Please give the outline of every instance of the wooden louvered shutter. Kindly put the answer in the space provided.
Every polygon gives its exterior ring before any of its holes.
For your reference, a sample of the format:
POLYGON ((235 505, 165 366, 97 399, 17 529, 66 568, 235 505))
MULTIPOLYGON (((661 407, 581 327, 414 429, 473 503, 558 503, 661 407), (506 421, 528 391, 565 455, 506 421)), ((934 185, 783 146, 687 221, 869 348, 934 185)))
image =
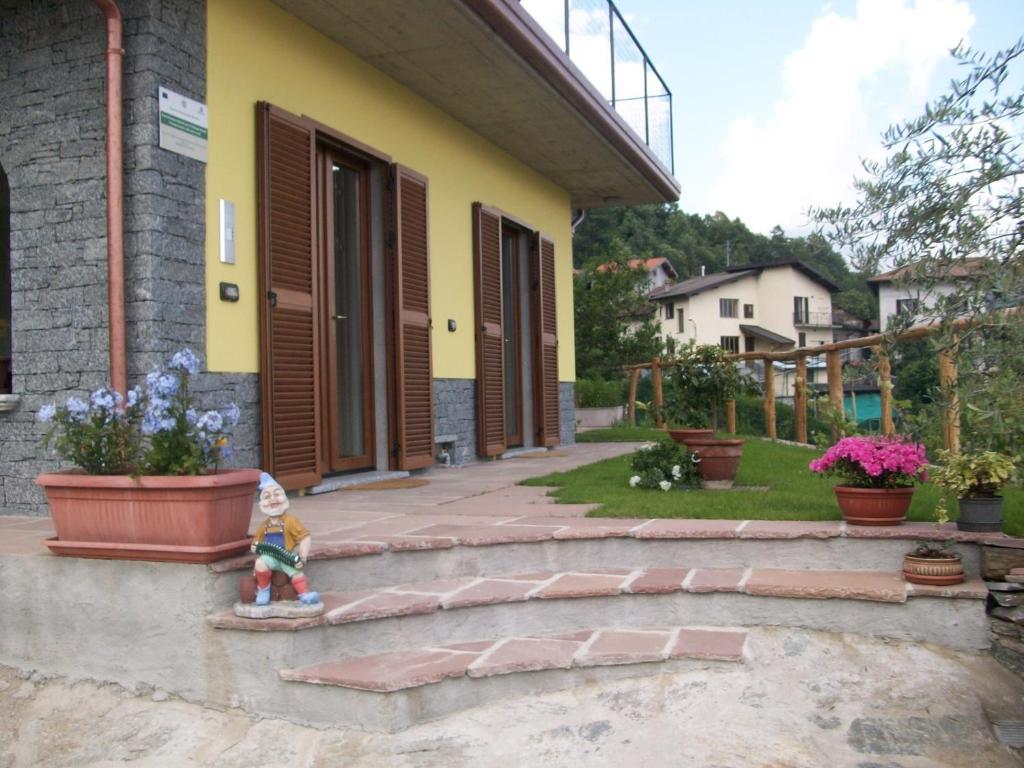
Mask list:
POLYGON ((258 104, 258 148, 261 362, 263 465, 286 490, 317 484, 321 479, 318 460, 320 440, 319 409, 319 336, 317 324, 317 277, 315 266, 314 174, 315 132, 304 120, 265 103, 258 104))
POLYGON ((404 470, 418 469, 434 463, 433 423, 434 419, 432 376, 428 230, 428 184, 426 178, 400 165, 393 166, 395 248, 395 337, 397 408, 398 468, 404 470))
POLYGON ((501 214, 479 203, 473 203, 474 278, 476 317, 476 340, 478 452, 481 456, 496 456, 506 451, 504 371, 503 314, 501 239, 501 214))
POLYGON ((536 287, 534 306, 534 326, 536 337, 537 363, 535 367, 536 393, 535 407, 538 444, 548 446, 560 444, 560 434, 557 322, 556 304, 555 257, 554 242, 539 233, 535 235, 531 255, 531 281, 536 287))

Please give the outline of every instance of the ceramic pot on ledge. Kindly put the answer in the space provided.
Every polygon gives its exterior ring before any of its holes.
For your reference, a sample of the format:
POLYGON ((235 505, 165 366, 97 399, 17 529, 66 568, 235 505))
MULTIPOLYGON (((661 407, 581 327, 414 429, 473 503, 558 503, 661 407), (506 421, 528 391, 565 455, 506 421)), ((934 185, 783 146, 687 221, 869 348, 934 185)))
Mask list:
POLYGON ((879 526, 894 526, 905 522, 914 491, 914 487, 896 488, 866 488, 838 485, 833 488, 845 521, 852 525, 879 526))

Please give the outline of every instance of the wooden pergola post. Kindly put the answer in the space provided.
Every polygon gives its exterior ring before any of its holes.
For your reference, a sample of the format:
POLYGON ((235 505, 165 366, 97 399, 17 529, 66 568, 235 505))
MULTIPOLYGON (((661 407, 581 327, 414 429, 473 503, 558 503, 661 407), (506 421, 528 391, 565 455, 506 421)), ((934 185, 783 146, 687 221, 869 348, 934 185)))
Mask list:
POLYGON ((944 447, 955 453, 960 452, 960 409, 957 391, 957 370, 954 355, 954 350, 942 350, 939 354, 939 370, 940 384, 946 404, 944 416, 944 447))
POLYGON ((808 443, 807 424, 807 388, 808 384, 806 355, 797 355, 796 360, 796 374, 794 398, 794 415, 795 437, 797 442, 808 443))
POLYGON ((878 367, 880 394, 881 421, 880 426, 883 435, 890 436, 895 433, 892 410, 893 403, 891 375, 891 365, 889 357, 884 347, 880 346, 873 348, 878 360, 878 367))
POLYGON ((727 433, 734 435, 736 434, 736 402, 733 398, 726 401, 726 429, 727 433))
MULTIPOLYGON (((839 350, 829 350, 826 354, 826 365, 829 396, 830 403, 840 416, 845 416, 844 408, 841 358, 839 350)), ((832 432, 833 441, 840 439, 838 426, 834 426, 832 432)))
POLYGON ((766 433, 769 438, 773 439, 777 438, 776 427, 775 389, 774 378, 774 368, 771 360, 765 358, 764 363, 764 396, 763 405, 764 409, 766 433))
POLYGON ((630 426, 636 426, 636 404, 638 384, 641 371, 640 367, 634 367, 631 372, 627 410, 628 422, 630 426))
POLYGON ((665 422, 663 411, 663 406, 664 402, 661 371, 661 361, 659 357, 654 357, 651 364, 652 374, 653 404, 655 415, 655 426, 659 428, 663 427, 665 422))

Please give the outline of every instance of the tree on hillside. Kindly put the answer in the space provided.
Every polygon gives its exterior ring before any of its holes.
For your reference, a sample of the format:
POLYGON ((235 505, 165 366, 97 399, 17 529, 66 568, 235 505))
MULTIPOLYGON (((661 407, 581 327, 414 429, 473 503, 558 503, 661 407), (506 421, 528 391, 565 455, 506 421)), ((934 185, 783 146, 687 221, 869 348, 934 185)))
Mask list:
MULTIPOLYGON (((946 406, 955 394, 963 404, 964 438, 969 447, 989 446, 1015 452, 1024 444, 1024 392, 1019 384, 1024 375, 1024 313, 1006 310, 1024 300, 1024 86, 1007 95, 1004 88, 1012 74, 1020 82, 1024 39, 991 57, 959 46, 952 54, 968 73, 951 84, 947 93, 926 106, 922 116, 888 129, 882 141, 888 155, 883 162, 864 162, 865 178, 856 181, 857 203, 812 211, 837 246, 852 251, 855 263, 863 271, 876 272, 882 268, 906 268, 906 284, 920 286, 926 318, 941 328, 932 338, 933 352, 946 351, 955 356, 960 376, 956 387, 938 395, 946 406), (955 320, 971 315, 977 322, 966 330, 953 327, 955 320), (956 285, 951 293, 942 285, 956 285)), ((909 314, 902 323, 915 322, 909 314)))
POLYGON ((613 239, 605 251, 594 256, 574 278, 574 299, 577 376, 583 378, 614 378, 621 375, 621 368, 629 364, 650 359, 661 352, 662 345, 655 320, 655 306, 647 297, 647 271, 642 268, 631 269, 628 264, 630 255, 619 240, 613 239))

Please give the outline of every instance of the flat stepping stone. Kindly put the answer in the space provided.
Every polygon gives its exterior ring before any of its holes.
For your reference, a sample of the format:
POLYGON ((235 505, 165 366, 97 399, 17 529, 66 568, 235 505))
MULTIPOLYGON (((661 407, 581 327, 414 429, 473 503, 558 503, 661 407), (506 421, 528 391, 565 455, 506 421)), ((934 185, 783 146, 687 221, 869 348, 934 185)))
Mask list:
POLYGON ((976 578, 946 588, 907 584, 900 572, 718 568, 714 569, 682 568, 616 569, 570 572, 540 572, 490 577, 468 577, 439 580, 347 593, 321 592, 322 603, 317 612, 258 615, 248 612, 257 607, 248 603, 244 609, 208 616, 208 622, 215 628, 260 631, 296 631, 316 627, 510 603, 591 598, 624 598, 634 595, 685 593, 730 593, 779 598, 859 600, 902 604, 912 597, 984 600, 988 593, 984 582, 976 578))
POLYGON ((233 609, 234 615, 240 618, 254 620, 279 619, 305 619, 318 616, 324 613, 325 607, 323 602, 310 605, 297 601, 275 601, 263 606, 253 603, 236 602, 233 609))
POLYGON ((678 659, 743 662, 747 631, 740 629, 711 629, 676 627, 660 627, 650 629, 628 630, 613 628, 590 629, 567 634, 536 637, 517 637, 400 651, 346 659, 279 671, 279 677, 289 681, 387 693, 434 684, 453 678, 479 678, 577 668, 663 662, 678 659))

